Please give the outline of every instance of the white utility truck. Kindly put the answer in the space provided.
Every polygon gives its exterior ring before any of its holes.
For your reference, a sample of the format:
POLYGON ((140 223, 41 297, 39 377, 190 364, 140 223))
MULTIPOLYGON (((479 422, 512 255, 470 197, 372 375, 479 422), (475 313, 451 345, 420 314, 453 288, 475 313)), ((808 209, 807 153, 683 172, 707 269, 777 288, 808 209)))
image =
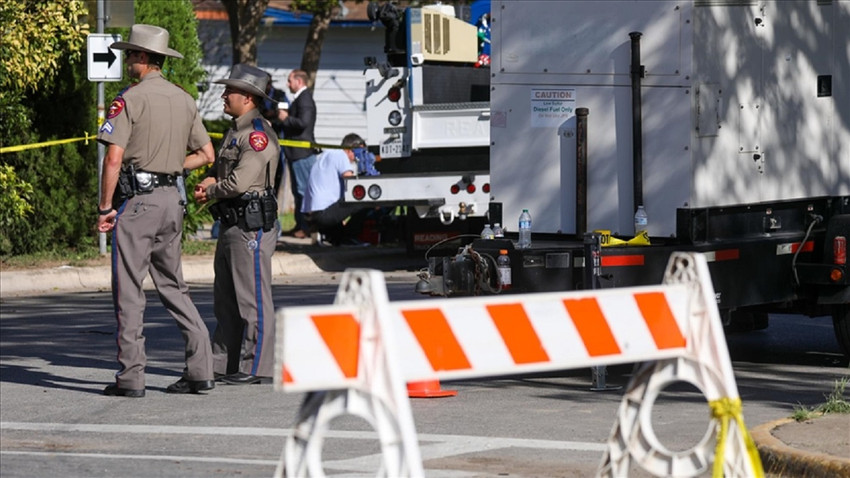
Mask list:
POLYGON ((514 291, 524 292, 658 284, 672 251, 699 251, 708 257, 719 307, 729 327, 764 328, 771 312, 833 317, 839 344, 850 356, 850 269, 846 262, 846 242, 850 234, 850 0, 518 1, 491 2, 492 46, 490 89, 490 172, 491 222, 502 221, 516 234, 516 220, 524 208, 532 212, 532 248, 517 250, 511 240, 477 241, 454 257, 431 258, 422 292, 449 295, 495 292, 494 258, 502 248, 510 251, 514 291), (648 237, 635 237, 634 215, 641 204, 648 213, 648 237))
POLYGON ((438 5, 400 10, 392 3, 371 3, 369 7, 370 19, 382 22, 386 30, 385 58, 369 57, 365 59, 367 85, 365 102, 368 127, 367 143, 380 160, 376 165, 381 174, 347 179, 345 189, 345 201, 364 206, 408 206, 414 218, 430 219, 409 236, 410 248, 424 247, 458 232, 480 231, 489 206, 489 68, 475 68, 478 57, 478 29, 472 24, 457 18, 453 6, 438 5), (481 220, 466 222, 469 217, 481 220))

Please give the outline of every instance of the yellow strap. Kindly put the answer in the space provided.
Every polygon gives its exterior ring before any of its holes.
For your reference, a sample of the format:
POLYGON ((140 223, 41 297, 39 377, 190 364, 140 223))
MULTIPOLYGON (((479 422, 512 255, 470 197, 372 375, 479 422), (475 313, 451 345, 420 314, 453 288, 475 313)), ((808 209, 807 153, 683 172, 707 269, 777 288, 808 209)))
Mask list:
POLYGON ((713 478, 723 478, 723 465, 725 458, 725 449, 730 417, 735 419, 745 442, 747 454, 755 474, 753 478, 764 478, 764 473, 758 450, 747 429, 743 421, 742 408, 742 402, 740 398, 733 399, 726 397, 720 399, 708 402, 712 413, 712 417, 720 421, 720 431, 718 435, 713 468, 713 478))
POLYGON ((84 137, 59 140, 55 140, 37 143, 4 147, 0 148, 0 154, 23 151, 26 150, 51 146, 70 143, 78 141, 84 141, 87 146, 89 139, 96 139, 96 136, 90 135, 86 132, 84 137))
POLYGON ((619 246, 641 246, 650 245, 650 239, 646 231, 642 231, 632 239, 626 240, 619 239, 612 236, 609 230, 595 230, 594 232, 601 234, 601 243, 602 247, 619 246))
MULTIPOLYGON (((307 141, 281 139, 278 141, 281 146, 286 146, 298 148, 311 148, 334 149, 342 149, 341 145, 332 145, 315 143, 307 141)), ((223 138, 223 133, 208 133, 211 138, 219 139, 223 138)))

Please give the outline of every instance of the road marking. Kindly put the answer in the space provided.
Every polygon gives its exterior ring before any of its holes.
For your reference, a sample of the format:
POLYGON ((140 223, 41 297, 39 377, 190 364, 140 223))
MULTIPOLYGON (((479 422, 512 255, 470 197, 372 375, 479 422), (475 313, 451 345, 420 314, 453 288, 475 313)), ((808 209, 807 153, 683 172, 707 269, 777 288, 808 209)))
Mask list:
MULTIPOLYGON (((76 424, 24 422, 0 422, 0 430, 15 430, 57 432, 77 432, 155 434, 176 434, 246 436, 264 436, 287 437, 291 435, 291 429, 248 427, 198 427, 155 425, 76 424)), ((606 449, 606 445, 601 443, 494 437, 434 434, 417 434, 421 442, 451 442, 454 447, 477 447, 479 442, 487 448, 517 447, 526 448, 602 452, 606 449)), ((325 438, 346 439, 379 440, 375 431, 354 431, 330 430, 325 434, 325 438)))
POLYGON ((192 456, 160 455, 137 455, 115 454, 91 453, 51 452, 15 451, 5 451, 0 451, 0 455, 38 456, 47 457, 82 458, 110 459, 139 460, 194 462, 225 464, 262 465, 276 466, 278 460, 266 460, 234 459, 217 457, 211 458, 192 456))
MULTIPOLYGON (((522 448, 601 453, 607 449, 607 445, 601 443, 512 438, 433 434, 418 434, 422 455, 425 460, 430 460, 503 448, 522 448)), ((76 432, 99 433, 194 435, 209 436, 260 436, 287 437, 291 435, 291 429, 251 427, 198 427, 143 425, 82 424, 16 422, 0 422, 0 430, 36 431, 41 432, 76 432)), ((210 463, 276 466, 278 460, 246 459, 166 455, 140 455, 27 451, 0 450, 0 455, 39 456, 46 457, 73 457, 103 459, 131 459, 159 461, 188 461, 210 463)), ((373 471, 380 466, 381 455, 377 454, 341 460, 333 460, 323 463, 326 469, 357 471, 373 471)), ((329 430, 324 437, 334 439, 379 440, 375 431, 355 431, 329 430)))

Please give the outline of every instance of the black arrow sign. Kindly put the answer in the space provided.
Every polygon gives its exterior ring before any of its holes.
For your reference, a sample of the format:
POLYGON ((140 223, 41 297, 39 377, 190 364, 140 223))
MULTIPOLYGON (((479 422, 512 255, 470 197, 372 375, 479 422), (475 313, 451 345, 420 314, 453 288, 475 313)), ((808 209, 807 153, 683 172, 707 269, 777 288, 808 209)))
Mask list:
POLYGON ((94 53, 93 58, 93 62, 107 62, 108 69, 113 64, 117 57, 111 49, 107 49, 107 53, 94 53))

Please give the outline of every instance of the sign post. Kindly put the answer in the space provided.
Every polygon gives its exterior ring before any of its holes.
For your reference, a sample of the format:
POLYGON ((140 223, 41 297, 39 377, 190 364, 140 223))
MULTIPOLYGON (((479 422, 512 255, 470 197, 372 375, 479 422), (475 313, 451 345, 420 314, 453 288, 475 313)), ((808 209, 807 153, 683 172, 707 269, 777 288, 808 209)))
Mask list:
MULTIPOLYGON (((99 129, 105 119, 105 81, 113 82, 122 80, 123 62, 123 53, 119 50, 113 50, 109 47, 114 43, 122 39, 120 35, 102 33, 108 22, 110 27, 130 27, 134 21, 134 2, 111 2, 107 0, 88 1, 97 5, 89 5, 89 11, 97 10, 97 34, 90 34, 87 38, 87 61, 88 81, 98 81, 97 96, 97 124, 99 129), (108 15, 111 9, 115 15, 108 15)), ((98 154, 97 172, 98 176, 98 203, 100 199, 102 168, 106 150, 105 146, 98 142, 97 148, 98 154)), ((100 255, 106 254, 106 233, 98 233, 100 255)))

